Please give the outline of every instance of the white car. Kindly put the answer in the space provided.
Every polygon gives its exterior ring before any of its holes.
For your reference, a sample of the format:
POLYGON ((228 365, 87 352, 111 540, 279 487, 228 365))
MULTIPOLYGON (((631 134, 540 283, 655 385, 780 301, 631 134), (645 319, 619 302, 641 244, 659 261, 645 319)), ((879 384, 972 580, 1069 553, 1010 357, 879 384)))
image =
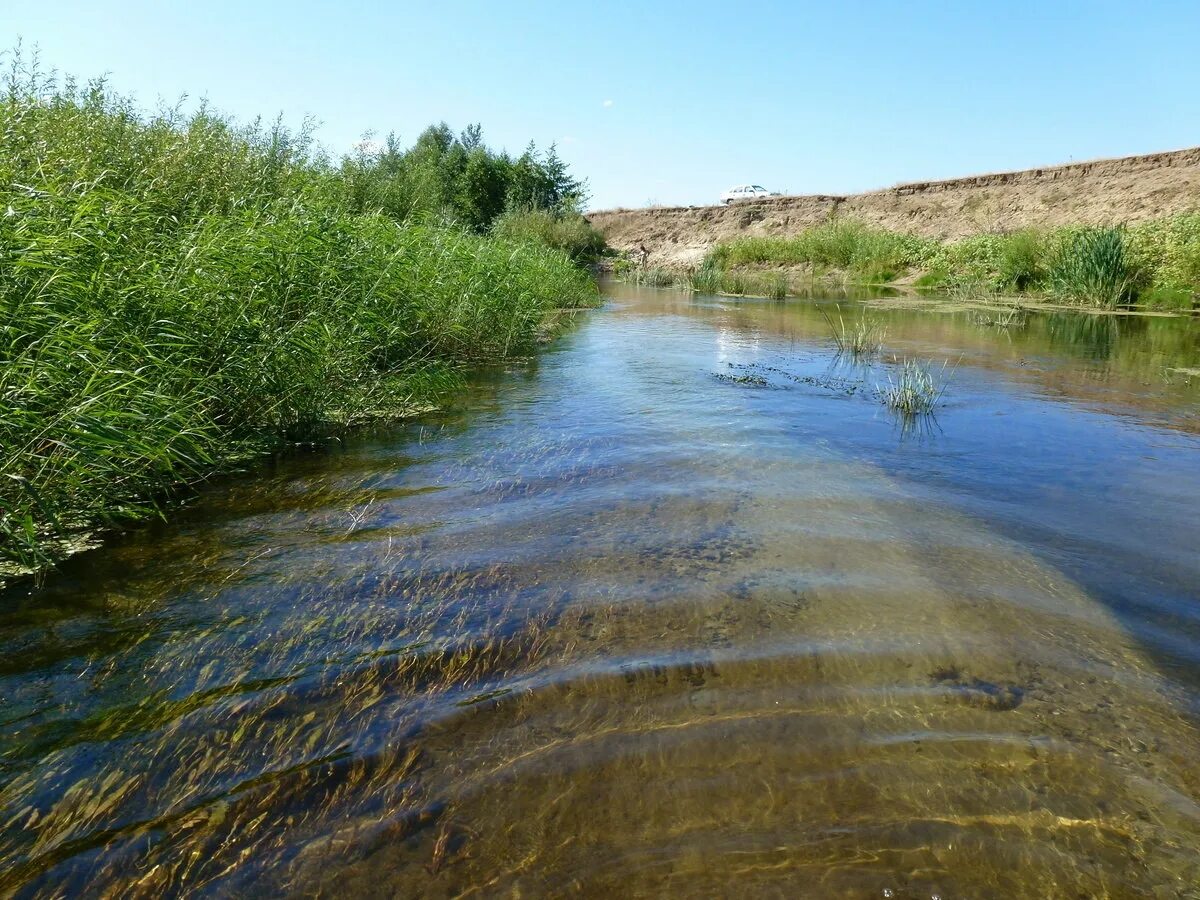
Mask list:
POLYGON ((741 200, 745 200, 766 198, 772 196, 778 196, 778 194, 773 194, 763 187, 759 185, 742 185, 730 189, 721 195, 721 202, 728 204, 741 200))

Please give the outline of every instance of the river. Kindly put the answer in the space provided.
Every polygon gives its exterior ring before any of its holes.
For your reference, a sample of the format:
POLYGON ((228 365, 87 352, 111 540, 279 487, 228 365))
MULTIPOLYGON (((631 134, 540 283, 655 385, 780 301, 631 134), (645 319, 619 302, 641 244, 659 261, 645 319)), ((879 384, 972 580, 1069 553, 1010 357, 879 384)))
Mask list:
POLYGON ((210 486, 186 511, 67 561, 37 592, 18 584, 0 599, 0 896, 106 895, 1071 897, 1200 895, 1200 320, 1035 312, 998 327, 993 315, 950 303, 737 300, 609 284, 604 308, 584 313, 537 357, 478 377, 454 408, 403 425, 367 430, 321 452, 297 453, 210 486), (905 357, 929 361, 945 389, 934 417, 898 418, 878 397, 905 357), (857 361, 836 355, 828 322, 864 316, 884 328, 880 357, 857 361))

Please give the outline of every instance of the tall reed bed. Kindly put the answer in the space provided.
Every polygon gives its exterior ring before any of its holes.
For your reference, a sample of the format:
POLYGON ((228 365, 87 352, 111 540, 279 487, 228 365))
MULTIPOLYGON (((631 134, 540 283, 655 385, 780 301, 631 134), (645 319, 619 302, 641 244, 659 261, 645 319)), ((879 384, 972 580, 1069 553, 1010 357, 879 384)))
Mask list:
POLYGON ((35 73, 15 73, 0 100, 0 560, 12 571, 44 567, 88 529, 153 514, 175 487, 197 481, 238 459, 368 418, 419 408, 457 382, 460 367, 529 351, 550 309, 593 302, 594 283, 562 253, 545 245, 398 222, 380 213, 352 212, 340 174, 312 151, 304 134, 256 126, 240 128, 204 109, 186 119, 170 111, 148 118, 100 84, 53 86, 35 73))

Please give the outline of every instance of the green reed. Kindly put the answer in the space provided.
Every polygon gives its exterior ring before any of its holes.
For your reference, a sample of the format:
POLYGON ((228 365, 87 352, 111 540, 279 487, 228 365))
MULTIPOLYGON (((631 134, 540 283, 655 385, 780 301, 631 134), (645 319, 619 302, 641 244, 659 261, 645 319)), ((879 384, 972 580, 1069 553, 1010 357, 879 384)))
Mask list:
POLYGON ((1116 228, 1083 229, 1065 240, 1051 272, 1051 284, 1055 293, 1067 299, 1083 303, 1105 306, 1115 306, 1128 300, 1134 292, 1134 276, 1126 250, 1124 230, 1116 228))
POLYGON ((532 242, 564 251, 573 259, 583 262, 594 262, 605 252, 606 245, 602 234, 577 212, 557 212, 545 209, 527 209, 523 210, 510 210, 499 217, 492 226, 493 235, 516 241, 532 242))
POLYGON ((594 283, 562 253, 543 244, 481 236, 458 228, 413 226, 379 213, 351 211, 341 174, 312 152, 308 136, 276 127, 238 127, 203 108, 187 119, 171 110, 149 118, 99 84, 55 86, 35 72, 17 68, 0 99, 0 387, 0 561, 10 571, 37 569, 63 554, 90 529, 156 514, 173 489, 287 442, 312 440, 349 423, 419 410, 460 380, 460 367, 530 351, 551 311, 594 302, 594 283))

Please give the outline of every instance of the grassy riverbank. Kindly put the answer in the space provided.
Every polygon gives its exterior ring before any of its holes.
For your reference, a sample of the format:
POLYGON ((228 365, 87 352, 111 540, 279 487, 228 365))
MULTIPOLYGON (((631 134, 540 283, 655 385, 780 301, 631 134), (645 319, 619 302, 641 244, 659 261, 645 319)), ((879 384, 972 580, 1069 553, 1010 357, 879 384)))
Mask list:
POLYGON ((571 221, 582 190, 554 155, 530 150, 516 161, 483 147, 477 129, 455 139, 444 126, 428 130, 408 152, 394 144, 335 163, 316 153, 303 132, 233 124, 204 110, 186 118, 171 111, 149 117, 100 85, 56 85, 18 66, 0 101, 0 441, 0 562, 11 571, 48 565, 89 530, 153 515, 183 487, 254 454, 321 437, 348 424, 422 408, 459 382, 462 367, 530 352, 554 309, 594 303, 593 279, 564 252, 525 233, 503 237, 491 233, 495 222, 536 206, 552 222, 571 221))
POLYGON ((951 243, 871 227, 854 221, 835 221, 789 237, 745 237, 718 244, 688 278, 696 290, 778 296, 789 291, 790 284, 823 280, 862 284, 902 284, 920 289, 980 294, 1030 295, 1088 306, 1112 307, 1130 305, 1154 309, 1193 309, 1200 298, 1200 213, 1117 228, 1067 228, 978 235, 951 243))

